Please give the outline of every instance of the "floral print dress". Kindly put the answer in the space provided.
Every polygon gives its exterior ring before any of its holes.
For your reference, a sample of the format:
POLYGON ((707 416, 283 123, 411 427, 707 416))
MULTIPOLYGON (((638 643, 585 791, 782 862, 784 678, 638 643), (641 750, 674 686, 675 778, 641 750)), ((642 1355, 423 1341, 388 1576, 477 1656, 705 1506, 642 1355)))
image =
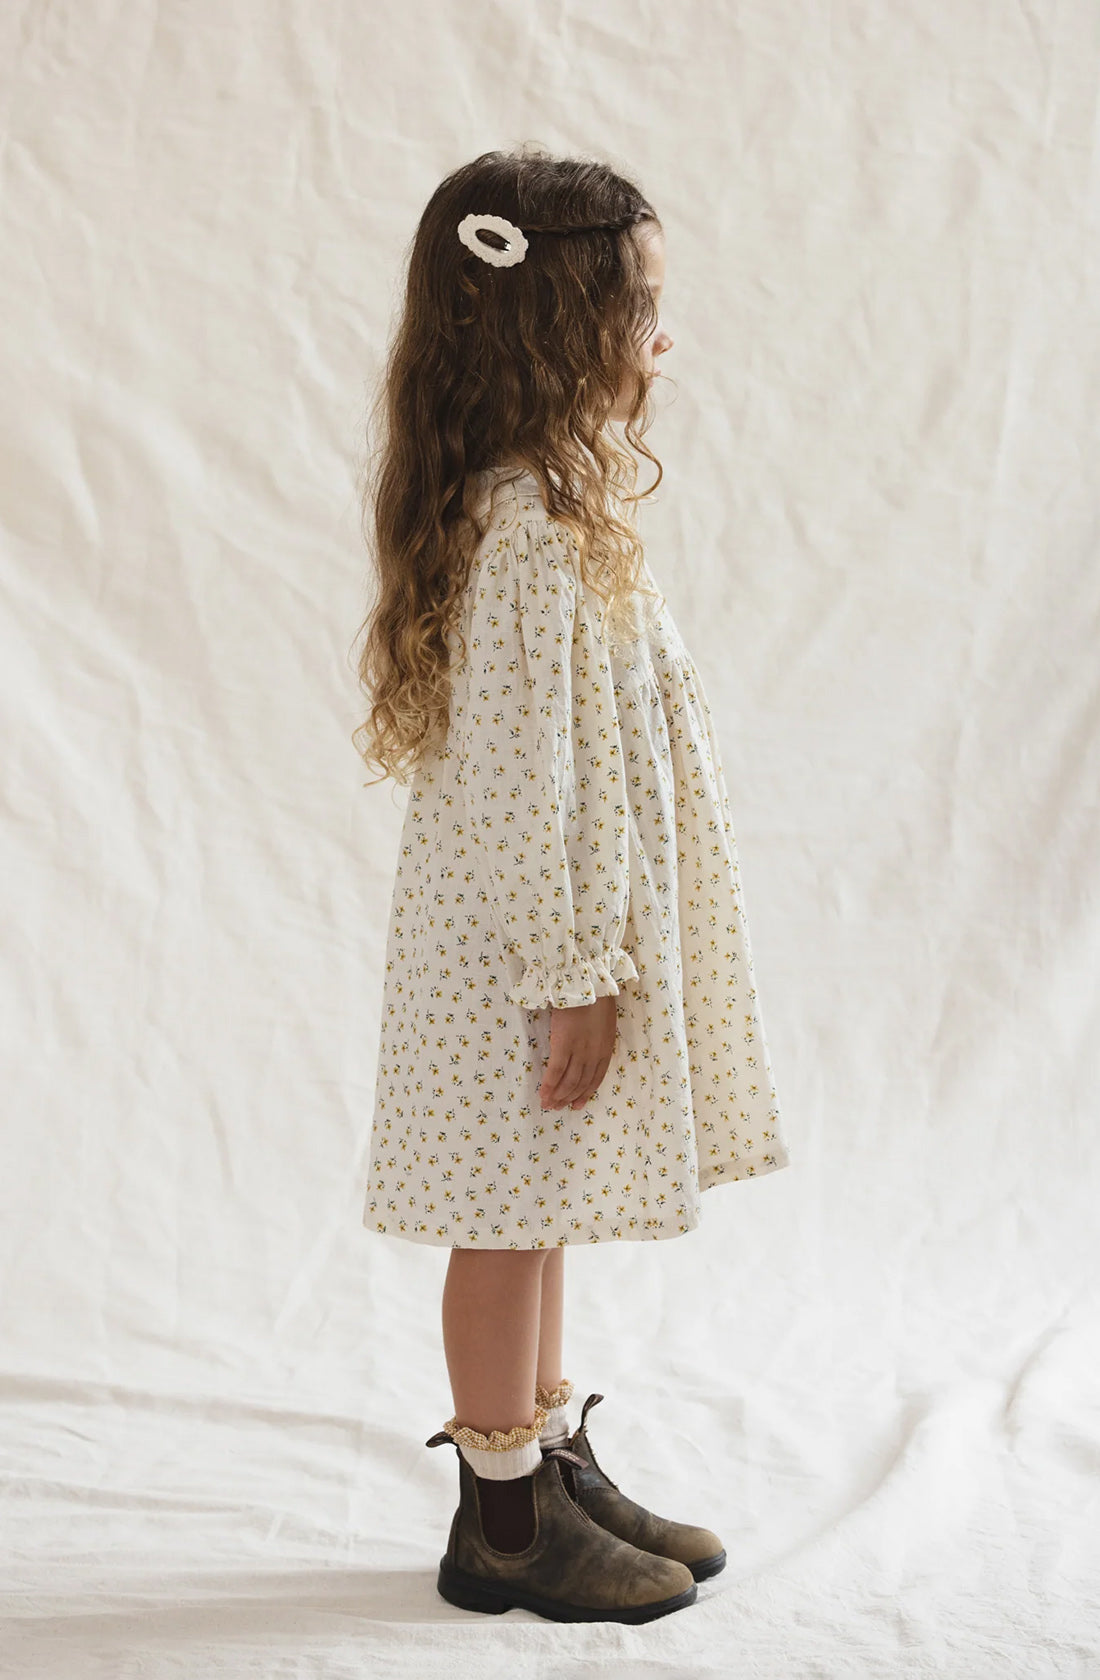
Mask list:
POLYGON ((454 663, 446 740, 415 770, 406 807, 389 918, 364 1225, 378 1233, 436 1246, 526 1248, 675 1237, 700 1224, 702 1190, 784 1168, 789 1161, 756 991, 734 834, 714 726, 702 683, 662 597, 636 637, 601 638, 603 601, 580 580, 573 533, 548 515, 533 476, 487 477, 490 518, 460 608, 467 659, 454 663), (538 1094, 549 1051, 551 1010, 579 1005, 615 995, 618 1036, 605 1078, 585 1107, 543 1110, 538 1094))

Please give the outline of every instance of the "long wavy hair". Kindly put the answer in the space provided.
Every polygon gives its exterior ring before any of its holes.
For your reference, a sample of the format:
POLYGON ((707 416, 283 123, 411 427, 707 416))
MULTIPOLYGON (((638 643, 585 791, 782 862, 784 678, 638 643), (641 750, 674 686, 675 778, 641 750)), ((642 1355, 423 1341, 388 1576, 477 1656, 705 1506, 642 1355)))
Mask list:
MULTIPOLYGON (((490 516, 479 517, 486 471, 514 466, 534 473, 549 515, 571 531, 579 575, 605 604, 604 624, 617 622, 621 608, 653 592, 645 581, 634 494, 640 455, 657 468, 646 497, 660 485, 664 469, 641 437, 653 417, 639 350, 658 319, 635 231, 662 224, 638 187, 602 162, 526 148, 485 153, 446 176, 426 205, 409 250, 405 298, 369 423, 378 440, 362 491, 363 529, 375 568, 376 599, 355 640, 366 632, 357 671, 371 711, 351 737, 364 761, 403 784, 447 729, 455 634, 466 656, 457 610, 490 516), (459 241, 457 225, 468 215, 501 215, 520 227, 529 243, 523 260, 504 266, 489 263, 459 241), (620 446, 606 424, 632 372, 633 400, 620 446)), ((481 243, 505 250, 506 240, 483 228, 481 243)))

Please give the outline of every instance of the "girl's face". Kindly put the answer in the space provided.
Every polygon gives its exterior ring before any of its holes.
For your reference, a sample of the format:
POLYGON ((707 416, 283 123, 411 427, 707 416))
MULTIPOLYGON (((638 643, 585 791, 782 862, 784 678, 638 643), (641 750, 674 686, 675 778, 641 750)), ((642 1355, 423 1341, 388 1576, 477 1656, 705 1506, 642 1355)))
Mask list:
MULTIPOLYGON (((659 313, 663 293, 665 270, 665 244, 662 230, 649 223, 636 237, 643 256, 646 275, 658 314, 656 325, 642 342, 640 348, 640 367, 650 382, 659 375, 655 360, 675 343, 662 326, 659 313)), ((632 380, 624 378, 617 402, 609 417, 620 421, 628 418, 633 397, 632 380)))

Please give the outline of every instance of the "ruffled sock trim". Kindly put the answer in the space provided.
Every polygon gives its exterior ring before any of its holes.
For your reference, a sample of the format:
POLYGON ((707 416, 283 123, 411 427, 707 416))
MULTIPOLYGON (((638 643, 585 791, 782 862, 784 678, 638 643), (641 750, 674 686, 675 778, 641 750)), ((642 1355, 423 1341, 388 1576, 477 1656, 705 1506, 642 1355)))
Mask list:
POLYGON ((540 1446, 564 1445, 571 1433, 568 1424, 567 1404, 574 1391, 574 1386, 570 1379, 563 1379, 555 1389, 549 1391, 537 1382, 535 1394, 536 1402, 546 1410, 546 1421, 540 1434, 540 1446))
POLYGON ((468 1426, 458 1424, 456 1417, 443 1424, 444 1431, 454 1439, 463 1457, 478 1476, 488 1480, 509 1480, 534 1473, 543 1461, 539 1436, 548 1415, 543 1407, 535 1405, 532 1425, 518 1425, 507 1432, 493 1429, 488 1436, 468 1426))

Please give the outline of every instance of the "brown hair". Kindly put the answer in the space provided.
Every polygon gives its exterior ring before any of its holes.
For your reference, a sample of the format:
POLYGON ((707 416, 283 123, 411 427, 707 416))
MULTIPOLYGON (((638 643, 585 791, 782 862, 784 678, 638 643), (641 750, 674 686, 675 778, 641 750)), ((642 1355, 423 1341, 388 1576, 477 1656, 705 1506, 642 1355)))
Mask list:
MULTIPOLYGON (((404 784, 425 750, 447 730, 451 632, 476 549, 487 528, 477 517, 481 472, 514 462, 535 474, 549 515, 570 528, 581 573, 612 614, 636 593, 653 595, 641 577, 641 545, 633 522, 639 454, 658 469, 650 495, 664 476, 660 462, 641 439, 651 413, 638 349, 658 318, 634 230, 661 222, 637 186, 602 162, 526 148, 487 152, 447 176, 428 201, 410 247, 404 305, 372 413, 380 431, 373 483, 363 493, 363 517, 371 523, 377 592, 358 666, 360 685, 372 701, 369 716, 351 737, 364 760, 404 784), (486 262, 459 240, 457 226, 467 214, 503 216, 520 227, 529 243, 524 260, 504 267, 486 262), (623 450, 603 427, 631 370, 638 375, 623 450)), ((506 248, 496 231, 482 229, 481 243, 506 248)))

